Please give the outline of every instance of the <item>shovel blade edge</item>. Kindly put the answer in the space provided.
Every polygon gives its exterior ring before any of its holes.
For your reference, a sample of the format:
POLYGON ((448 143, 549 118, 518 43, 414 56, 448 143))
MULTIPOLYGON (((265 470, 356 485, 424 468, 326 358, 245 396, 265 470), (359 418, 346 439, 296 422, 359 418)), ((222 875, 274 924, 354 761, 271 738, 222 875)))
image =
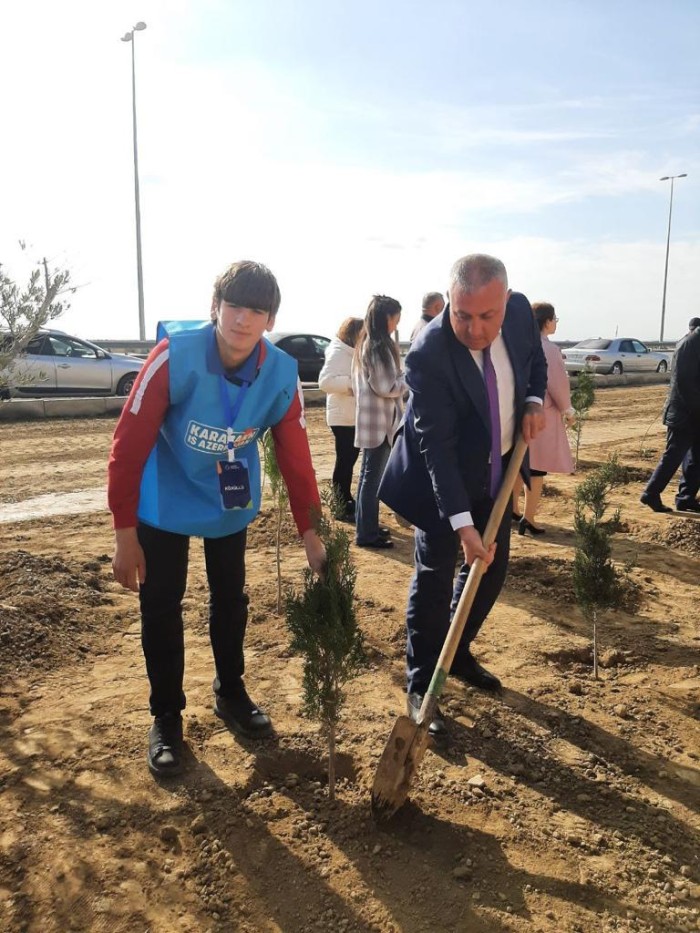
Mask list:
POLYGON ((371 808, 374 818, 379 821, 387 820, 398 811, 407 799, 411 783, 429 744, 428 723, 419 725, 407 716, 400 716, 395 723, 377 767, 372 788, 371 801, 371 808))

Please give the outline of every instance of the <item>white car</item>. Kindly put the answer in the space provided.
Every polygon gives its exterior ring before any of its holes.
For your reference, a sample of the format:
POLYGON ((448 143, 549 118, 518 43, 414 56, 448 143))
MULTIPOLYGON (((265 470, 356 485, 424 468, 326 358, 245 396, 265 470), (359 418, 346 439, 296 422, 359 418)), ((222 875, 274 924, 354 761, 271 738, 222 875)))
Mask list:
MULTIPOLYGON (((30 341, 25 350, 14 363, 11 372, 4 374, 2 381, 7 383, 0 391, 6 397, 22 398, 35 397, 68 396, 128 395, 145 360, 122 354, 111 353, 91 343, 68 335, 58 330, 42 330, 30 341)), ((0 343, 4 336, 0 332, 0 343)))
POLYGON ((562 351, 566 370, 570 373, 577 373, 583 370, 588 370, 594 373, 619 375, 625 372, 656 372, 665 373, 670 367, 669 354, 651 350, 639 340, 631 338, 617 338, 611 339, 594 338, 581 341, 575 345, 562 351))

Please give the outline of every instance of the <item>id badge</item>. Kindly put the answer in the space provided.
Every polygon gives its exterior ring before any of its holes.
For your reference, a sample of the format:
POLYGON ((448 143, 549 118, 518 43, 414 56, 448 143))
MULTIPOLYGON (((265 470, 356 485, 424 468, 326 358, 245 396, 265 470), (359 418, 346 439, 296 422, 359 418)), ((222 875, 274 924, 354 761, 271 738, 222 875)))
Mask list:
POLYGON ((222 508, 226 510, 248 509, 252 508, 252 500, 250 488, 250 482, 246 459, 217 461, 217 470, 222 508))

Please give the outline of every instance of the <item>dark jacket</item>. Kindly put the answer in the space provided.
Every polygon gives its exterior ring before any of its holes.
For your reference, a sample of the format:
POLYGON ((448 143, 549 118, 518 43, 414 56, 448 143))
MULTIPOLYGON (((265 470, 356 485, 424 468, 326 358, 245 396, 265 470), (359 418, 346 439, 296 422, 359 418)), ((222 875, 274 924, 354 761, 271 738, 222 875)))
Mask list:
MULTIPOLYGON (((425 532, 449 530, 448 516, 472 510, 473 503, 488 497, 490 441, 490 424, 484 380, 469 350, 457 340, 451 327, 449 306, 418 335, 406 358, 406 381, 412 393, 380 486, 379 498, 400 515, 425 532)), ((515 384, 516 427, 521 424, 526 397, 534 396, 544 400, 547 378, 540 334, 527 298, 515 292, 509 299, 502 328, 502 336, 511 361, 515 384)), ((530 479, 526 462, 523 474, 530 479)))
POLYGON ((700 427, 700 328, 696 328, 685 336, 678 345, 675 355, 669 391, 663 414, 663 424, 672 427, 700 427))

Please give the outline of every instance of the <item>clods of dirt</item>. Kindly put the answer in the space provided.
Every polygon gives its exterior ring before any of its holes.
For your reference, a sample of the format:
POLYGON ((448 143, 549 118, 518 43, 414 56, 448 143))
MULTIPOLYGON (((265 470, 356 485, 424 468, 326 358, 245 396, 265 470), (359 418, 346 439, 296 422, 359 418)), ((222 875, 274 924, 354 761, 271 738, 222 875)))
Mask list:
POLYGON ((655 542, 695 557, 700 556, 700 521, 696 519, 670 519, 668 526, 650 534, 650 538, 655 542))
POLYGON ((104 595, 100 561, 64 562, 61 558, 36 556, 21 549, 0 556, 0 677, 5 678, 28 670, 50 670, 59 662, 90 654, 92 636, 102 631, 95 609, 111 603, 111 597, 104 595))

